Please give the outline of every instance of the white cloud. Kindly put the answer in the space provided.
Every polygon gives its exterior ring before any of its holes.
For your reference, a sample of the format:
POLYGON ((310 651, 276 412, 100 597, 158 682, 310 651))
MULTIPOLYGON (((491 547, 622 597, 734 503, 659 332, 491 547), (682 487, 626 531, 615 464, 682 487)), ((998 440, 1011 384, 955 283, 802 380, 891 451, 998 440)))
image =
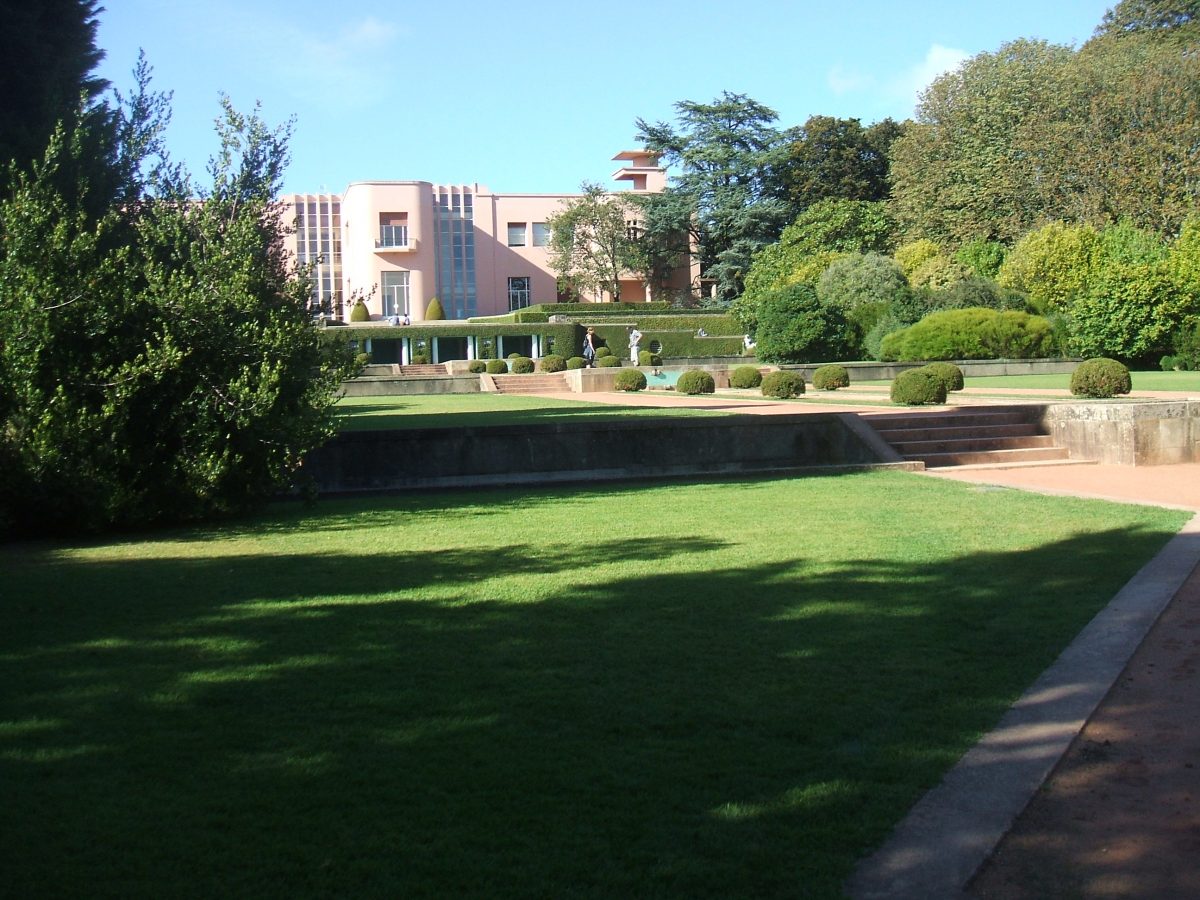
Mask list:
POLYGON ((839 96, 849 93, 868 90, 874 86, 875 80, 870 74, 850 70, 839 64, 833 67, 827 74, 827 83, 835 95, 839 96))
POLYGON ((921 62, 896 76, 889 81, 887 90, 896 100, 904 103, 909 110, 915 109, 921 93, 940 75, 954 70, 971 57, 967 52, 934 44, 929 49, 921 62))

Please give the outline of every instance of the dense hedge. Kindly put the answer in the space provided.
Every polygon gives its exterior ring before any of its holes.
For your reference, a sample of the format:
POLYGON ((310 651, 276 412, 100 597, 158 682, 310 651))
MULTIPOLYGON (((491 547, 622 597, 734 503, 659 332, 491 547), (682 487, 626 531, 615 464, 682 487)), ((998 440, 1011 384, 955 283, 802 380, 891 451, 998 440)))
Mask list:
POLYGON ((715 392, 715 383, 711 374, 703 370, 695 369, 683 372, 677 381, 676 390, 681 393, 692 395, 715 392))
POLYGON ((534 327, 516 324, 474 324, 464 321, 452 325, 434 326, 417 325, 397 326, 377 324, 318 329, 321 340, 330 342, 345 341, 361 343, 364 339, 385 340, 409 339, 414 349, 423 344, 425 348, 430 348, 434 337, 455 338, 474 337, 491 342, 492 349, 496 347, 498 337, 539 335, 543 348, 562 356, 575 355, 581 352, 583 330, 576 324, 545 324, 534 327))
POLYGON ((935 362, 922 367, 930 373, 944 382, 948 393, 964 389, 964 376, 962 370, 954 364, 946 362, 935 362))
POLYGON ((749 389, 759 387, 761 384, 763 376, 757 367, 748 365, 746 366, 740 366, 732 370, 730 374, 730 386, 734 388, 743 389, 749 389))
POLYGON ((1128 394, 1131 389, 1131 378, 1128 368, 1118 361, 1107 358, 1094 358, 1082 362, 1071 375, 1070 388, 1072 395, 1094 398, 1109 398, 1119 394, 1128 394))
POLYGON ((912 406, 944 403, 947 395, 945 382, 923 366, 922 368, 903 372, 893 380, 890 390, 890 398, 894 403, 912 406))
POLYGON ((614 388, 621 391, 632 392, 644 390, 647 386, 647 380, 643 372, 637 369, 623 369, 614 379, 614 388))
POLYGON ((805 380, 799 372, 784 370, 769 373, 763 377, 761 385, 762 396, 778 399, 788 399, 805 394, 805 380))
POLYGON ((845 367, 837 364, 820 366, 813 374, 812 382, 815 389, 829 391, 849 386, 850 382, 849 373, 845 367))
POLYGON ((1056 348, 1051 323, 1045 318, 1015 311, 999 311, 987 308, 971 308, 933 312, 914 325, 888 335, 882 340, 881 359, 888 360, 1015 359, 1042 358, 1055 354, 1056 348))

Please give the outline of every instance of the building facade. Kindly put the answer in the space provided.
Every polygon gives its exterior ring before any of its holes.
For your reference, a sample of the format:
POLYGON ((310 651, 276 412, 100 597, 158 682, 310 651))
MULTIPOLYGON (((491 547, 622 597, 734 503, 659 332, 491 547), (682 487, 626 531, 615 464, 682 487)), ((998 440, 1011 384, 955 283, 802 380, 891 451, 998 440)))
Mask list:
MULTIPOLYGON (((431 299, 438 298, 447 319, 500 314, 538 303, 551 303, 561 299, 551 266, 549 219, 578 194, 497 194, 480 185, 440 185, 422 181, 367 181, 351 183, 342 195, 295 195, 285 198, 297 225, 290 245, 299 262, 313 267, 313 310, 337 318, 348 318, 352 303, 362 298, 373 319, 423 319, 431 299)), ((664 190, 668 178, 652 153, 627 150, 613 158, 624 164, 612 176, 637 194, 664 190)), ((653 300, 653 288, 631 273, 620 281, 622 301, 653 300)), ((676 268, 670 290, 685 291, 699 279, 697 265, 691 261, 676 268)), ((583 297, 600 302, 605 297, 583 297)))

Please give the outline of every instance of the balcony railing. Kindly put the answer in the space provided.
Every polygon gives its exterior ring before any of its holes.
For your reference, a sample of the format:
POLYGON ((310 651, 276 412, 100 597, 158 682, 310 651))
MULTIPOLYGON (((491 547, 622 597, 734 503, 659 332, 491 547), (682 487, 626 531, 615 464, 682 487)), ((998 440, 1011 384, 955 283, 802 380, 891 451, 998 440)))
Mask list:
POLYGON ((379 238, 376 242, 376 249, 392 248, 399 249, 409 249, 409 243, 408 225, 390 225, 388 226, 381 226, 379 238))

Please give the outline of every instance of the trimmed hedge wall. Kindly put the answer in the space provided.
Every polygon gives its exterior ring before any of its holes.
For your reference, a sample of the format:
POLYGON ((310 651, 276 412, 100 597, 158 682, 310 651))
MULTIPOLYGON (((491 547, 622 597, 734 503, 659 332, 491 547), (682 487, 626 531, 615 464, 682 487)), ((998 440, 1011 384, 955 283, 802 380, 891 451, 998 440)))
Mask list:
POLYGON ((414 349, 419 341, 424 341, 426 353, 432 348, 432 337, 458 338, 463 336, 491 339, 493 355, 496 347, 496 338, 502 336, 540 335, 544 348, 548 340, 554 341, 551 352, 564 357, 581 354, 583 329, 575 324, 543 324, 533 328, 529 325, 499 323, 475 324, 464 321, 453 326, 393 326, 389 325, 349 326, 319 329, 320 339, 330 342, 343 341, 360 342, 367 338, 374 340, 393 340, 405 338, 412 340, 414 349))

